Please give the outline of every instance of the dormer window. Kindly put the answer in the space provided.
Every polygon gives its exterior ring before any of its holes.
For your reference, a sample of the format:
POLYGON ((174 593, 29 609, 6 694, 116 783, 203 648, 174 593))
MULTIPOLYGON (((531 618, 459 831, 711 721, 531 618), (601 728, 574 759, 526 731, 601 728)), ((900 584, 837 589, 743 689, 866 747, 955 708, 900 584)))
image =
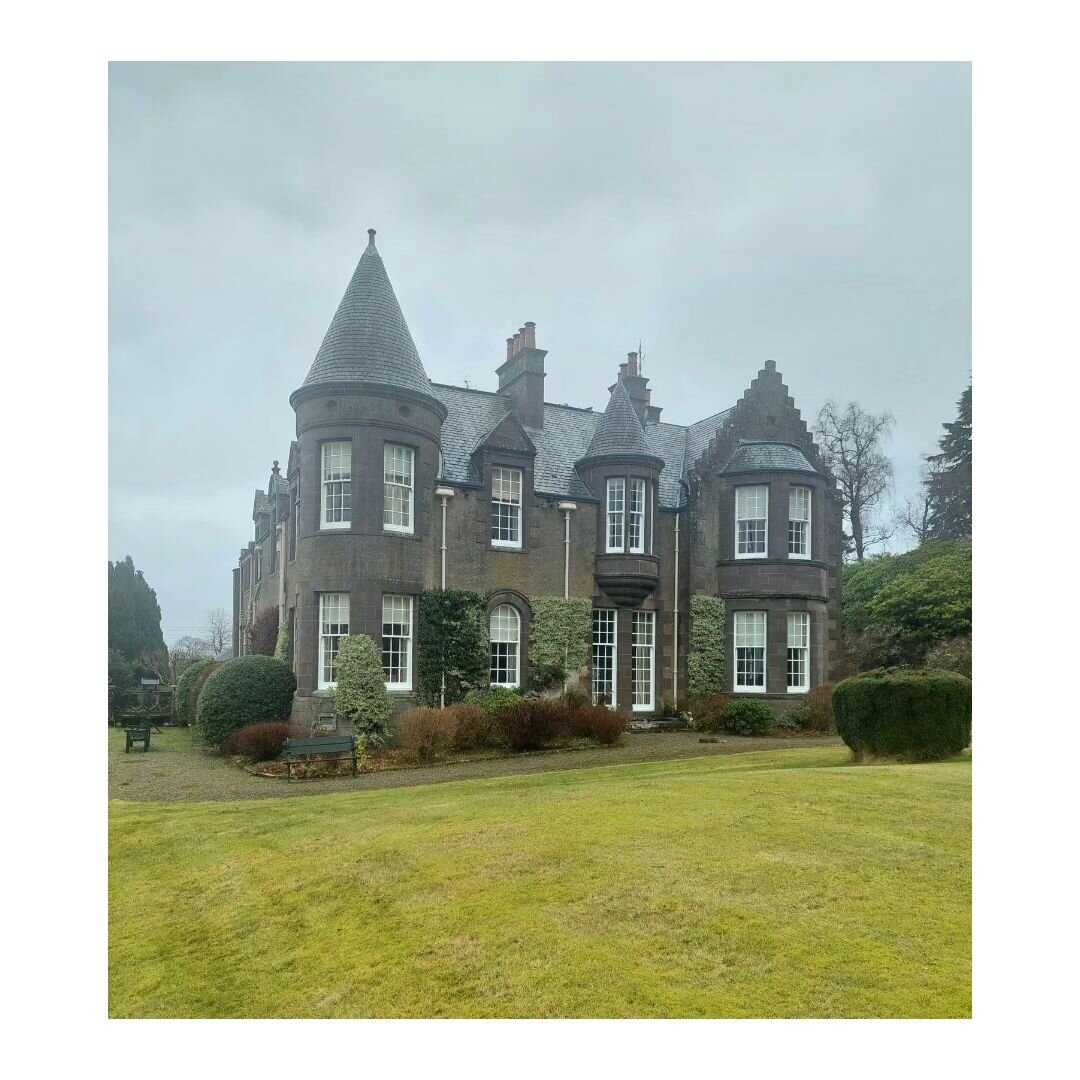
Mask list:
POLYGON ((491 542, 494 547, 521 549, 522 545, 522 470, 494 466, 492 473, 491 542))
POLYGON ((384 447, 384 530, 409 534, 413 534, 414 482, 414 450, 410 447, 386 443, 384 447))
POLYGON ((767 553, 768 501, 768 485, 736 487, 735 491, 736 499, 736 558, 766 557, 767 553))
POLYGON ((323 529, 348 529, 351 522, 351 441, 323 442, 321 454, 322 491, 321 506, 321 525, 323 529))
POLYGON ((792 486, 789 493, 788 552, 791 558, 809 559, 811 555, 811 489, 804 486, 792 486))

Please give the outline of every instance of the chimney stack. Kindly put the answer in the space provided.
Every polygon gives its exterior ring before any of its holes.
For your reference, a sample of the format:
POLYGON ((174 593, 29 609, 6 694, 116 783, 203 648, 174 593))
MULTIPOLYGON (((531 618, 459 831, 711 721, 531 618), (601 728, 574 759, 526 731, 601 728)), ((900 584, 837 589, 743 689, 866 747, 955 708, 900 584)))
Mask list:
MULTIPOLYGON (((627 360, 619 365, 617 381, 625 384, 630 399, 641 422, 654 421, 658 418, 661 410, 650 403, 650 394, 647 388, 648 379, 640 375, 640 361, 638 352, 632 351, 627 353, 627 360)), ((609 392, 615 389, 613 385, 608 388, 609 392)))
POLYGON ((516 335, 507 339, 507 358, 497 370, 499 381, 499 392, 507 395, 512 401, 520 420, 526 428, 543 429, 545 362, 546 350, 536 348, 535 322, 528 321, 518 330, 516 335))

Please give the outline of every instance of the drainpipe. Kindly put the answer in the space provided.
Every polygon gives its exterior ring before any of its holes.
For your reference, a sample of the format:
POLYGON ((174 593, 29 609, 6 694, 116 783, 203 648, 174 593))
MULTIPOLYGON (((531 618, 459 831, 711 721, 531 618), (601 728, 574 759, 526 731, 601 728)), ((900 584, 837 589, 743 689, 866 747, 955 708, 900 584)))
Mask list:
POLYGON ((286 538, 285 527, 283 523, 276 525, 277 531, 278 564, 279 578, 279 626, 285 622, 286 594, 286 551, 285 546, 286 538))
MULTIPOLYGON (((577 504, 571 501, 563 501, 558 504, 558 508, 564 513, 564 598, 569 598, 569 573, 570 551, 570 514, 577 510, 577 504)), ((564 696, 568 689, 568 647, 564 652, 564 670, 566 674, 564 678, 564 696)))
MULTIPOLYGON (((674 572, 673 595, 673 679, 672 683, 674 708, 678 709, 678 656, 679 634, 679 572, 680 550, 680 526, 681 506, 675 510, 674 533, 674 572)), ((685 480, 680 480, 680 495, 685 488, 688 499, 689 487, 685 480)))
MULTIPOLYGON (((435 493, 441 500, 441 563, 440 586, 441 591, 446 591, 446 573, 447 533, 446 528, 447 506, 447 500, 454 495, 453 489, 445 486, 437 486, 435 493)), ((440 708, 445 708, 445 673, 443 673, 440 690, 440 708)))

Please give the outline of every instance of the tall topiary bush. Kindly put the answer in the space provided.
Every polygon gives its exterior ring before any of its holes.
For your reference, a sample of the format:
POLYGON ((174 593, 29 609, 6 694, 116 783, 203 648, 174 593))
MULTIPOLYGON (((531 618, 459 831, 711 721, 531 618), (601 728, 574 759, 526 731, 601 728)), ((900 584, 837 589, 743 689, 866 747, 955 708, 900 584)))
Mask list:
POLYGON ((859 757, 877 756, 902 758, 919 761, 937 760, 959 753, 971 742, 971 681, 959 673, 932 670, 878 669, 844 680, 834 689, 833 704, 837 730, 844 741, 859 757))
POLYGON ((426 591, 420 595, 417 627, 416 694, 421 703, 431 707, 438 706, 445 677, 445 702, 449 704, 462 701, 469 692, 486 686, 489 672, 488 635, 485 597, 479 593, 460 590, 426 591))
POLYGON ((289 662, 290 641, 288 623, 283 621, 278 625, 276 642, 273 654, 274 658, 286 663, 289 662))
POLYGON ((587 665, 592 637, 592 604, 590 599, 549 596, 530 597, 532 619, 529 634, 529 659, 533 689, 542 690, 562 683, 570 672, 576 672, 587 665))
POLYGON ((196 661, 184 670, 177 680, 174 693, 174 702, 177 718, 181 724, 194 725, 196 721, 196 711, 198 698, 203 686, 212 673, 222 666, 221 662, 207 658, 196 661))
POLYGON ((725 602, 721 598, 699 593, 691 597, 690 608, 691 619, 688 664, 689 694, 691 698, 705 698, 723 693, 723 676, 726 616, 725 602))
POLYGON ((351 722, 357 735, 380 738, 387 733, 392 710, 389 696, 386 689, 380 649, 372 637, 365 635, 351 635, 341 640, 336 660, 337 683, 336 692, 336 708, 339 716, 351 722))
POLYGON ((210 675, 198 696, 196 708, 196 727, 203 741, 212 746, 220 746, 231 733, 250 724, 287 719, 296 687, 296 678, 285 664, 271 657, 251 654, 228 661, 210 675))

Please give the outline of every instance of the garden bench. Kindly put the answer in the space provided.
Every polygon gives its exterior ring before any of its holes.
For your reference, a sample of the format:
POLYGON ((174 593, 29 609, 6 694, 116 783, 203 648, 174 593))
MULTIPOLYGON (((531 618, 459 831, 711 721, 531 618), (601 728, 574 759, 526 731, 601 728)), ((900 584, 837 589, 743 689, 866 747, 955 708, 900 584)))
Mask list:
POLYGON ((129 753, 134 743, 142 743, 144 753, 148 752, 150 739, 151 722, 146 721, 124 723, 125 737, 125 753, 129 753))
POLYGON ((336 755, 339 759, 347 755, 352 759, 353 776, 357 776, 357 757, 355 736, 339 736, 285 739, 283 755, 286 765, 287 781, 291 782, 291 763, 326 755, 336 755))

